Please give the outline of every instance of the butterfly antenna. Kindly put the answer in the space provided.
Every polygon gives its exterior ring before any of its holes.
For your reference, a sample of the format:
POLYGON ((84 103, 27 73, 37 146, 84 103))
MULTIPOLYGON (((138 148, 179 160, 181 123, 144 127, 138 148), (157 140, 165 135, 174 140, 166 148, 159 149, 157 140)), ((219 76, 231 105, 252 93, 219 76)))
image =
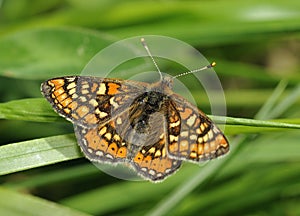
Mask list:
POLYGON ((183 76, 187 75, 188 74, 194 73, 208 69, 209 69, 215 66, 216 64, 216 62, 212 62, 212 63, 204 67, 190 71, 186 72, 183 73, 175 76, 173 76, 173 79, 183 76))
POLYGON ((144 38, 141 38, 141 42, 144 47, 146 50, 148 54, 152 60, 156 68, 160 75, 160 79, 162 80, 163 76, 162 78, 162 74, 156 62, 153 57, 147 44, 144 38))

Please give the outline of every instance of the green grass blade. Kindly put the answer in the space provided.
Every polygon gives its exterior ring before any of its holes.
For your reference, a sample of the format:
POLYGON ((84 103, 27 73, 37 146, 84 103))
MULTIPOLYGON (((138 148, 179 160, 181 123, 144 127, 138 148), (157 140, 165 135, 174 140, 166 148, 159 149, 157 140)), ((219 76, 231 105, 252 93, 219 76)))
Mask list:
MULTIPOLYGON (((204 168, 205 170, 207 167, 207 171, 202 174, 203 175, 197 174, 190 179, 177 187, 173 192, 160 202, 152 209, 148 213, 148 215, 164 215, 169 212, 182 200, 194 189, 198 186, 203 184, 205 180, 214 175, 223 167, 224 167, 233 159, 234 159, 237 154, 243 147, 242 143, 248 139, 248 136, 240 136, 239 140, 235 139, 236 143, 233 143, 233 147, 230 154, 222 160, 218 161, 214 161, 206 165, 204 168)), ((280 95, 278 94, 273 94, 273 100, 277 100, 280 95)), ((270 110, 265 110, 266 115, 270 114, 270 110)), ((262 116, 260 117, 268 118, 268 116, 262 116)), ((272 109, 271 105, 269 108, 272 109)))
POLYGON ((226 122, 226 124, 231 125, 235 125, 235 126, 239 125, 243 126, 260 127, 282 128, 300 129, 300 124, 292 124, 281 122, 275 121, 271 121, 259 120, 242 118, 230 117, 211 116, 210 116, 216 123, 218 122, 222 123, 226 122))
POLYGON ((274 107, 276 102, 276 101, 284 91, 287 85, 288 84, 286 80, 282 80, 277 86, 273 92, 273 93, 269 98, 264 104, 259 111, 255 116, 256 119, 263 119, 264 116, 267 116, 268 112, 268 111, 272 110, 272 107, 274 107))
MULTIPOLYGON (((46 101, 45 99, 23 99, 21 100, 12 101, 5 103, 0 103, 0 119, 21 120, 25 121, 46 122, 61 122, 66 121, 62 118, 52 110, 50 105, 46 101)), ((300 127, 299 125, 295 124, 290 124, 282 122, 266 121, 250 119, 242 118, 224 117, 218 116, 214 116, 208 115, 217 123, 222 123, 226 122, 226 124, 231 125, 237 125, 257 127, 287 128, 293 128, 295 129, 300 127)))
POLYGON ((288 107, 289 107, 297 101, 299 101, 300 95, 300 85, 298 85, 291 93, 288 97, 287 97, 274 108, 269 115, 270 118, 274 118, 274 117, 282 115, 288 107))
POLYGON ((51 171, 39 173, 32 178, 19 180, 17 178, 15 181, 11 181, 3 184, 3 187, 21 191, 19 190, 25 189, 23 190, 33 189, 33 188, 46 186, 50 184, 54 184, 58 183, 71 181, 95 174, 99 175, 99 169, 97 169, 94 165, 90 163, 85 163, 87 164, 79 165, 74 167, 70 167, 67 169, 56 169, 51 171))
POLYGON ((40 98, 35 98, 33 99, 27 99, 15 100, 4 103, 0 103, 0 119, 19 120, 25 121, 46 122, 61 122, 65 121, 64 119, 60 118, 60 116, 56 113, 52 109, 50 104, 44 99, 40 98))
POLYGON ((77 145, 75 140, 74 135, 61 135, 47 138, 43 138, 6 145, 0 147, 0 175, 6 174, 19 171, 47 165, 72 159, 82 157, 82 155, 77 145))
POLYGON ((15 191, 8 190, 0 187, 0 203, 1 215, 17 216, 21 215, 26 216, 33 216, 31 215, 40 216, 54 216, 52 215, 61 216, 88 216, 88 214, 74 210, 52 202, 36 197, 31 196, 27 194, 22 194, 15 191))

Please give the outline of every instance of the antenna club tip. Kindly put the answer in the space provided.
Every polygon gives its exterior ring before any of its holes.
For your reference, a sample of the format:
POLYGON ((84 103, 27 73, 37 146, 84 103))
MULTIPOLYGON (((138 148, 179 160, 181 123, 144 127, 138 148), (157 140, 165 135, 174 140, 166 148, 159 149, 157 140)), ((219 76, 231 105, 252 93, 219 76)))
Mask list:
POLYGON ((139 40, 143 43, 146 41, 144 40, 146 39, 142 38, 139 40))
POLYGON ((216 62, 212 62, 210 65, 210 67, 215 67, 216 66, 216 62))

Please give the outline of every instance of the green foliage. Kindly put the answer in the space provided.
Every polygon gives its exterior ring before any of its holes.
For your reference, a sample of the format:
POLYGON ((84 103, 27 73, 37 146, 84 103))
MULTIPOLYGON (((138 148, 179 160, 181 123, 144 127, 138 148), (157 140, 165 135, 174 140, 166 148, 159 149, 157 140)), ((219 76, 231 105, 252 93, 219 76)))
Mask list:
MULTIPOLYGON (((48 1, 4 0, 0 6, 0 142, 0 215, 98 215, 196 215, 200 213, 204 215, 299 215, 300 187, 300 165, 299 127, 300 123, 300 75, 299 70, 300 4, 299 0, 251 1, 118 1, 74 0, 62 1, 52 0, 48 1), (149 34, 170 36, 182 40, 197 48, 209 59, 217 62, 216 71, 223 85, 228 117, 210 116, 223 127, 226 119, 225 133, 231 143, 231 152, 225 157, 199 165, 185 163, 178 173, 161 183, 155 184, 144 182, 119 180, 102 172, 83 158, 75 139, 71 125, 55 113, 40 93, 40 82, 56 76, 78 75, 94 55, 113 42, 129 37, 149 34)), ((193 75, 181 78, 183 83, 187 84, 199 107, 210 114, 210 104, 203 91, 193 84, 193 75)), ((154 66, 144 61, 136 60, 116 68, 115 75, 126 76, 136 74, 154 66)), ((184 68, 179 65, 158 59, 162 68, 168 72, 185 72, 184 68)), ((174 52, 175 48, 171 46, 169 52, 174 52)))

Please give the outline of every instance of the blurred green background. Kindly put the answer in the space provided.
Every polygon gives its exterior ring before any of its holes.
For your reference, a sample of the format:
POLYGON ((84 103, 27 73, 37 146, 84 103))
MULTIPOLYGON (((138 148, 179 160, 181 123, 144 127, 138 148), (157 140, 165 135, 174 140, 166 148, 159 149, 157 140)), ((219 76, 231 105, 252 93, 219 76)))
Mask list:
MULTIPOLYGON (((63 1, 55 0, 44 1, 32 0, 1 0, 0 5, 0 110, 0 215, 200 215, 300 215, 300 134, 296 124, 300 124, 300 0, 204 1, 173 1, 67 0, 63 1), (208 60, 217 62, 216 71, 222 83, 226 99, 228 120, 224 131, 231 143, 231 152, 226 157, 200 165, 185 163, 177 173, 163 182, 156 184, 143 181, 125 181, 109 176, 84 159, 74 138, 72 125, 54 113, 47 102, 42 98, 39 88, 41 82, 51 77, 67 75, 77 75, 94 55, 107 46, 119 40, 139 35, 162 35, 177 38, 197 48, 208 60), (274 120, 272 125, 262 121, 251 121, 251 119, 264 120, 274 120)), ((210 104, 205 100, 205 93, 194 86, 189 86, 200 108, 210 114, 210 104)), ((184 68, 173 63, 157 60, 165 72, 185 72, 184 68)), ((136 61, 136 68, 145 69, 142 62, 136 61)), ((193 79, 193 75, 182 78, 187 82, 193 79)), ((120 69, 130 68, 130 64, 120 69)))

